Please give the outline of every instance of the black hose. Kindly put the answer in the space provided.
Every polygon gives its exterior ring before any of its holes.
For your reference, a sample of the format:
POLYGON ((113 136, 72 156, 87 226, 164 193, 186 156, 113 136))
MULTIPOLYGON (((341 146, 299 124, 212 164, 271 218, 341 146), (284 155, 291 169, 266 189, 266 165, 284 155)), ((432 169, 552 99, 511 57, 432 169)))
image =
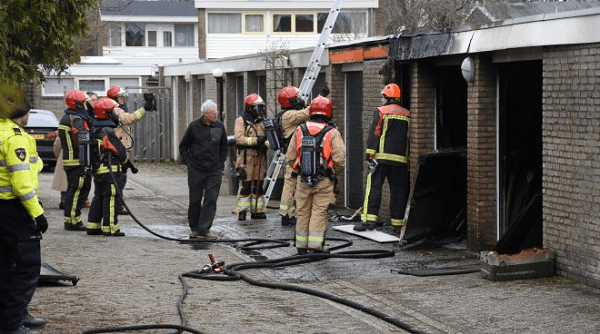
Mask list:
MULTIPOLYGON (((183 292, 178 301, 178 312, 183 325, 144 325, 85 330, 79 333, 84 334, 103 333, 166 328, 177 329, 177 333, 184 331, 192 333, 202 333, 185 326, 187 323, 183 308, 183 303, 188 293, 188 287, 183 277, 211 280, 226 281, 243 280, 252 285, 275 289, 299 292, 330 300, 366 313, 387 322, 411 333, 420 334, 426 333, 416 329, 408 324, 379 311, 364 306, 358 303, 327 293, 291 284, 263 282, 255 280, 240 272, 241 270, 263 268, 275 268, 308 263, 331 258, 373 259, 394 256, 394 252, 385 250, 359 250, 330 253, 331 251, 351 246, 352 240, 337 238, 327 238, 326 240, 343 242, 339 245, 329 248, 329 253, 314 253, 261 261, 232 264, 223 267, 223 274, 209 274, 193 271, 182 274, 179 277, 183 287, 183 292)), ((144 229, 153 235, 162 239, 184 243, 208 243, 225 242, 229 243, 246 242, 249 243, 240 247, 245 250, 255 250, 289 246, 289 239, 262 239, 252 238, 246 239, 194 240, 173 238, 161 235, 153 231, 141 223, 125 203, 120 189, 116 187, 118 196, 134 221, 144 229), (272 243, 275 245, 256 247, 254 246, 272 243)), ((112 155, 109 151, 108 161, 110 174, 114 183, 117 184, 116 179, 110 167, 112 155)))
POLYGON ((197 334, 203 334, 203 332, 190 328, 184 326, 168 324, 151 324, 147 325, 139 325, 119 327, 108 327, 104 328, 92 329, 81 331, 78 333, 80 334, 109 333, 116 332, 121 332, 138 330, 161 329, 175 329, 179 330, 178 333, 187 332, 197 334))

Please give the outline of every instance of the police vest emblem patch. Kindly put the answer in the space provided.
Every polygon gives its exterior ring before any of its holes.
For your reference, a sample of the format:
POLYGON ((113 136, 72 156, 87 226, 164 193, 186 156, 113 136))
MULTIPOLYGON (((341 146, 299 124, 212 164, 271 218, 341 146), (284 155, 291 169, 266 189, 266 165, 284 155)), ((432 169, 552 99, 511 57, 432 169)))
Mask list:
POLYGON ((22 160, 20 161, 25 161, 26 157, 26 150, 23 148, 19 148, 15 150, 15 153, 18 159, 22 160))

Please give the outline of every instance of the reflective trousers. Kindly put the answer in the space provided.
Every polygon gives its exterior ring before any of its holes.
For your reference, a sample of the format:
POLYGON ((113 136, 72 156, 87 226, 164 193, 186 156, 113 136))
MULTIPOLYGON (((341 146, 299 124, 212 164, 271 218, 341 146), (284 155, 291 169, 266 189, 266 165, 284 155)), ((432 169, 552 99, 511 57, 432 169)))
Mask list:
POLYGON ((366 182, 364 203, 361 218, 363 222, 379 222, 379 211, 381 202, 383 182, 387 178, 390 189, 390 210, 391 226, 402 226, 409 193, 409 181, 408 168, 406 165, 400 166, 394 166, 380 163, 375 170, 373 174, 367 174, 367 182, 366 182))
POLYGON ((327 210, 330 203, 334 202, 334 184, 329 178, 325 178, 316 183, 313 187, 309 187, 301 178, 297 178, 296 196, 297 210, 297 222, 295 228, 296 235, 295 240, 296 248, 308 248, 322 250, 325 242, 325 234, 327 230, 327 210))
POLYGON ((295 196, 296 186, 298 177, 292 177, 292 173, 293 169, 287 165, 285 168, 285 174, 284 183, 281 196, 279 212, 280 216, 286 216, 290 218, 295 217, 296 213, 296 209, 295 196))
POLYGON ((68 183, 64 205, 64 222, 67 224, 78 225, 82 224, 81 217, 81 210, 87 198, 91 188, 92 177, 84 173, 83 167, 78 167, 76 168, 65 169, 68 183))
POLYGON ((110 232, 112 235, 121 230, 118 224, 118 216, 119 210, 118 206, 119 196, 117 190, 118 185, 124 174, 119 172, 114 172, 115 181, 112 177, 110 173, 100 174, 94 176, 94 194, 88 215, 88 222, 86 226, 87 230, 96 230, 100 229, 104 232, 110 232))
POLYGON ((30 217, 25 208, 21 205, 20 200, 0 200, 0 331, 14 331, 21 326, 39 279, 41 264, 40 246, 41 234, 36 228, 35 221, 30 217))

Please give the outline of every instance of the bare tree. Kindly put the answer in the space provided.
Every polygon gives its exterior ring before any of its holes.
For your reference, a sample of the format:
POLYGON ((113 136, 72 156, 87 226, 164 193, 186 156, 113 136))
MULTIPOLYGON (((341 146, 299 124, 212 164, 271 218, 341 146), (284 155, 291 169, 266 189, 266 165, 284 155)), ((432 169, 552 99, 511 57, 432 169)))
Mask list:
MULTIPOLYGON (((508 4, 518 2, 532 2, 527 0, 446 0, 442 1, 436 0, 382 0, 381 5, 384 10, 386 27, 388 33, 412 32, 426 30, 458 27, 465 24, 466 20, 475 8, 479 9, 483 12, 492 12, 501 16, 506 16, 508 13, 508 4)), ((546 0, 543 2, 559 2, 562 0, 546 0)))
POLYGON ((266 99, 267 117, 274 117, 278 110, 276 102, 277 100, 277 95, 280 89, 288 85, 290 81, 290 57, 291 53, 287 41, 278 41, 270 44, 265 50, 261 50, 259 53, 265 65, 265 69, 267 73, 267 80, 266 85, 267 95, 266 99))

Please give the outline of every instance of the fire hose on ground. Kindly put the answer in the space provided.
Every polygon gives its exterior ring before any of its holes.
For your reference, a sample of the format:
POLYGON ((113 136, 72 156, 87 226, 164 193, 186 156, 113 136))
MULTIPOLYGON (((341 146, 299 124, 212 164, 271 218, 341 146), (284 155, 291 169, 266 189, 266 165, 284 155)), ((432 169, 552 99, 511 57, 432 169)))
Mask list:
MULTIPOLYGON (((348 300, 332 294, 292 284, 265 282, 256 280, 241 272, 247 269, 262 269, 277 268, 305 264, 332 258, 361 259, 374 259, 394 256, 394 252, 386 250, 360 250, 332 252, 353 245, 351 240, 339 238, 329 238, 325 240, 341 242, 341 244, 329 248, 330 253, 312 253, 262 261, 238 263, 227 265, 221 261, 215 261, 213 255, 209 254, 210 263, 199 270, 187 272, 179 275, 179 279, 182 284, 183 292, 178 301, 177 306, 182 325, 162 324, 155 324, 89 329, 79 332, 81 334, 107 333, 156 329, 171 329, 178 330, 173 333, 203 333, 195 329, 188 327, 183 305, 189 289, 185 277, 190 278, 223 281, 232 281, 243 280, 251 285, 280 290, 298 292, 329 300, 363 312, 387 322, 410 333, 421 334, 425 333, 398 319, 379 311, 356 302, 348 300)), ((178 239, 158 234, 140 222, 126 204, 120 191, 117 186, 117 194, 133 220, 142 228, 153 235, 164 240, 175 241, 186 244, 207 243, 233 243, 248 242, 241 246, 242 250, 253 250, 283 247, 288 247, 293 240, 287 239, 262 239, 258 238, 238 239, 203 240, 178 239)), ((111 176, 116 185, 116 179, 111 171, 111 176)), ((111 154, 109 154, 109 164, 111 164, 111 154)))

